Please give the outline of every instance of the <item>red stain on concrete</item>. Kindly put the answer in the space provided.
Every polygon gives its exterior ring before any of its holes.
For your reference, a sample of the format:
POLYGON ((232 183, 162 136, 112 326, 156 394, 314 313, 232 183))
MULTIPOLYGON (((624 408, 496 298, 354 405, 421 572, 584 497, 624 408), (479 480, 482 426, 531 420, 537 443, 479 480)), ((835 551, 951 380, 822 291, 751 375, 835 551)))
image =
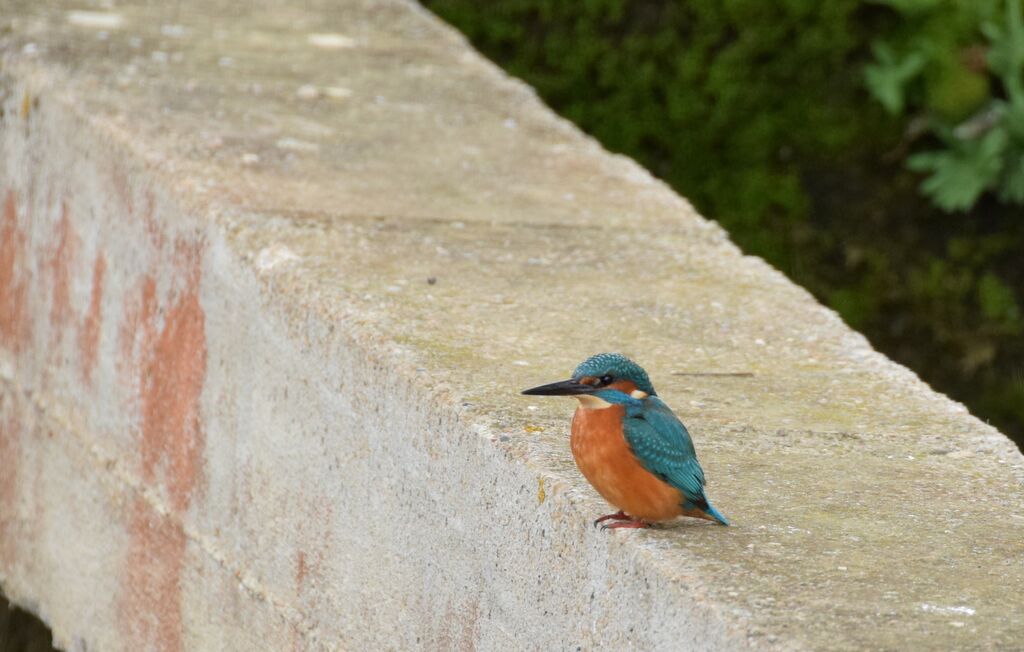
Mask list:
POLYGON ((159 333, 149 331, 141 342, 145 358, 141 383, 142 409, 142 464, 144 480, 153 481, 158 466, 164 468, 166 485, 175 509, 184 510, 187 506, 197 482, 203 446, 203 433, 200 420, 200 400, 206 369, 205 317, 199 297, 200 263, 198 247, 179 246, 178 250, 185 278, 185 285, 165 312, 163 326, 159 333))
POLYGON ((106 268, 106 259, 102 253, 97 256, 93 269, 92 288, 89 307, 79 332, 78 344, 81 359, 83 378, 86 384, 91 384, 92 375, 97 359, 102 321, 102 305, 103 287, 106 268))
POLYGON ((159 250, 165 246, 166 240, 164 233, 159 223, 156 218, 156 199, 153 191, 148 191, 145 195, 145 206, 143 210, 143 223, 152 245, 159 250))
POLYGON ((470 596, 467 602, 461 605, 455 605, 449 601, 444 615, 437 624, 439 628, 437 638, 433 645, 434 649, 453 650, 471 652, 477 649, 477 642, 479 631, 479 623, 481 615, 481 598, 477 596, 470 596))
POLYGON ((155 331, 154 318, 156 314, 156 280, 148 274, 140 282, 135 292, 128 294, 124 310, 125 316, 119 331, 120 354, 117 360, 117 367, 125 384, 130 385, 138 382, 139 372, 136 365, 136 349, 137 341, 140 337, 146 341, 152 341, 155 331))
POLYGON ((320 496, 305 500, 302 506, 295 509, 301 510, 302 516, 297 527, 299 541, 316 542, 310 550, 301 550, 297 553, 295 574, 294 575, 296 595, 301 596, 309 576, 316 577, 321 576, 330 541, 330 533, 333 522, 333 506, 327 497, 320 496))
POLYGON ((23 279, 19 279, 19 266, 24 258, 25 236, 19 228, 14 190, 7 190, 0 226, 0 345, 18 353, 30 338, 30 323, 26 308, 28 286, 23 279))
POLYGON ((129 528, 131 539, 121 597, 120 612, 132 649, 162 652, 176 652, 183 649, 182 632, 181 579, 187 540, 179 523, 155 511, 145 499, 137 497, 133 505, 129 528))
MULTIPOLYGON (((174 277, 165 298, 159 298, 157 281, 150 275, 143 277, 126 306, 120 333, 121 370, 138 392, 141 414, 140 453, 143 479, 147 485, 164 485, 170 500, 170 515, 157 513, 145 498, 137 498, 129 527, 131 542, 122 589, 120 616, 137 649, 174 651, 182 649, 181 579, 187 542, 181 523, 200 481, 204 443, 200 406, 207 361, 205 315, 200 302, 201 246, 178 243, 173 254, 174 277)), ((101 296, 102 264, 98 261, 94 276, 94 297, 101 296)))
POLYGON ((63 202, 60 220, 57 225, 57 246, 47 264, 52 276, 52 295, 50 315, 50 321, 54 331, 54 339, 58 340, 64 328, 72 318, 73 312, 71 301, 71 268, 77 248, 77 239, 71 226, 67 204, 63 202))
POLYGON ((297 557, 295 577, 295 582, 297 590, 301 591, 308 571, 306 560, 306 553, 303 551, 299 551, 297 557))

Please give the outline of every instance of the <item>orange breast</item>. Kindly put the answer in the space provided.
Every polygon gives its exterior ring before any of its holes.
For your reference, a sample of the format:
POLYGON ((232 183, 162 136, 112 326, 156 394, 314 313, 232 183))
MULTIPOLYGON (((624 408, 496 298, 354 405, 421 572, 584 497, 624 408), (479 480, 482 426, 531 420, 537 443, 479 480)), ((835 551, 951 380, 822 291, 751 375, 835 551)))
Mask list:
POLYGON ((629 449, 622 432, 623 406, 617 405, 604 409, 578 408, 572 422, 571 447, 577 466, 586 478, 607 501, 631 516, 651 522, 666 520, 683 514, 681 492, 644 470, 629 449))

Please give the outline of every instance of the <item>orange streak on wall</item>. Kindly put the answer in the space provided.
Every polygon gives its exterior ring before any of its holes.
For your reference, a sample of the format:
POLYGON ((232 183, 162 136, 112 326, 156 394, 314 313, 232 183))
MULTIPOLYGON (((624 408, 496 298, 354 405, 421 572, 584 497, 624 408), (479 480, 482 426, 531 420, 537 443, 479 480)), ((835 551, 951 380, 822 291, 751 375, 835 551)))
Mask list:
POLYGON ((124 626, 135 649, 159 652, 177 652, 183 649, 180 585, 186 546, 186 538, 178 522, 154 511, 145 499, 138 497, 133 502, 129 528, 131 539, 127 561, 127 571, 120 599, 124 626))
POLYGON ((101 253, 97 257, 94 263, 90 304, 79 332, 79 350, 81 359, 83 378, 86 384, 91 384, 92 376, 97 360, 102 320, 102 305, 103 287, 106 268, 106 257, 101 253))
POLYGON ((124 318, 119 331, 120 354, 117 360, 117 367, 126 385, 137 384, 140 373, 136 364, 136 347, 138 338, 149 342, 153 338, 155 330, 154 319, 156 312, 156 280, 148 274, 139 283, 135 292, 127 297, 124 308, 124 318))
POLYGON ((171 515, 158 514, 144 498, 137 498, 128 529, 131 539, 126 571, 122 579, 120 610, 125 630, 135 643, 135 649, 174 651, 182 649, 181 577, 188 542, 180 525, 191 503, 200 480, 204 440, 200 410, 207 360, 204 312, 200 302, 201 246, 178 243, 173 254, 175 277, 168 297, 159 300, 157 283, 151 275, 144 276, 126 306, 120 334, 120 370, 138 392, 141 415, 140 450, 142 475, 147 485, 164 486, 170 499, 171 515), (164 304, 161 319, 160 304, 164 304))
POLYGON ((61 217, 58 222, 56 232, 57 244, 52 256, 48 261, 47 266, 52 275, 52 294, 50 316, 50 321, 53 328, 53 341, 59 341, 64 327, 70 322, 73 312, 71 301, 71 269, 77 248, 76 236, 70 222, 70 218, 67 204, 63 202, 61 210, 61 217))
POLYGON ((0 345, 5 347, 16 353, 20 352, 30 338, 30 326, 26 309, 28 287, 24 280, 19 280, 19 266, 24 256, 25 237, 19 228, 14 190, 7 190, 0 228, 0 345))
POLYGON ((144 479, 153 481, 158 466, 163 464, 166 482, 174 507, 182 511, 188 504, 197 481, 203 446, 203 434, 200 421, 200 400, 206 369, 205 316, 199 298, 200 269, 198 248, 180 247, 183 271, 186 278, 185 287, 165 312, 163 327, 160 332, 149 331, 142 344, 144 354, 143 373, 140 379, 142 404, 142 465, 144 479))

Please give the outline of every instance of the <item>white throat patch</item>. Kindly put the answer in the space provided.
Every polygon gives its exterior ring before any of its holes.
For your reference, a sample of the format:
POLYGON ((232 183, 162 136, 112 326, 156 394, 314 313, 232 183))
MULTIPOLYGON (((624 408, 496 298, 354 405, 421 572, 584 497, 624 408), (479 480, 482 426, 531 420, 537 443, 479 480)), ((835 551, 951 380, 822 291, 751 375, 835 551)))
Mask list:
POLYGON ((605 409, 613 406, 612 404, 596 396, 590 395, 577 395, 575 396, 580 402, 581 406, 585 409, 605 409))

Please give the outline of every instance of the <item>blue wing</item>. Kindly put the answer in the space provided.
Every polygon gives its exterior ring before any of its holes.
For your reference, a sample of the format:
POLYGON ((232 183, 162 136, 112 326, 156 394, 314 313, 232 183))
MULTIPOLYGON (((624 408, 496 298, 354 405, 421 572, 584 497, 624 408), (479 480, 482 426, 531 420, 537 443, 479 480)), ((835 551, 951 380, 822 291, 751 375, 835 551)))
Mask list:
POLYGON ((629 445, 643 467, 683 493, 689 507, 696 507, 706 512, 724 524, 728 523, 709 503, 704 491, 705 481, 704 473, 697 459, 691 438, 685 427, 668 407, 657 397, 652 396, 637 404, 627 406, 627 412, 624 421, 624 435, 629 445))

